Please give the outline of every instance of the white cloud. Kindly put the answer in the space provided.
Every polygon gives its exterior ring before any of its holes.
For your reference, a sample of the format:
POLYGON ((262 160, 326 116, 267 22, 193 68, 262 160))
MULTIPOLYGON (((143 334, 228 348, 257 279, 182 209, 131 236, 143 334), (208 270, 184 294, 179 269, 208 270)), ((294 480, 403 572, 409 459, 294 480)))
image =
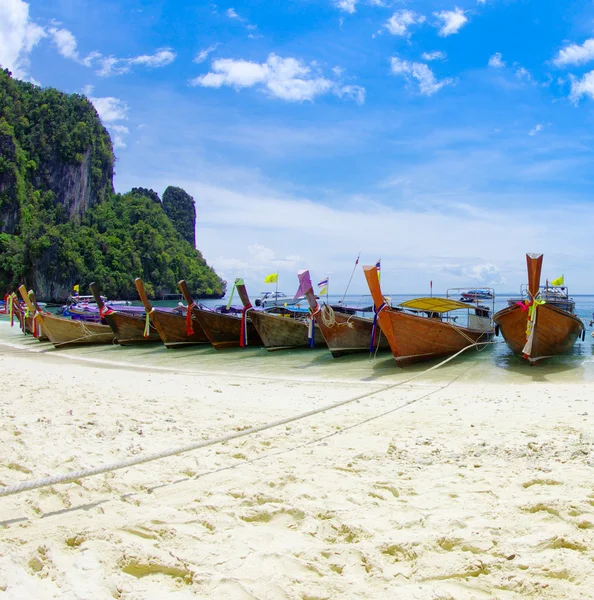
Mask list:
POLYGON ((65 29, 58 29, 54 27, 49 29, 49 32, 60 54, 67 58, 78 61, 79 57, 77 49, 77 43, 73 34, 69 31, 65 29))
POLYGON ((225 59, 217 59, 211 64, 212 71, 190 81, 190 85, 215 88, 229 86, 238 89, 260 85, 272 96, 289 101, 297 101, 312 100, 317 96, 332 91, 340 96, 351 97, 361 103, 364 99, 364 89, 358 86, 339 86, 334 82, 314 72, 311 67, 294 58, 283 58, 271 53, 264 63, 257 63, 243 60, 225 59))
POLYGON ((200 51, 193 60, 193 62, 199 64, 205 61, 210 54, 219 46, 218 42, 217 44, 212 45, 207 48, 200 51))
POLYGON ((82 88, 82 92, 85 96, 90 97, 92 96, 94 90, 94 86, 89 84, 87 84, 82 88))
POLYGON ((558 55, 551 61, 557 66, 563 66, 584 64, 594 59, 594 38, 587 39, 582 45, 574 44, 567 46, 559 51, 558 55))
POLYGON ((128 59, 129 64, 134 65, 143 65, 152 68, 157 68, 166 66, 172 63, 176 57, 176 53, 170 48, 160 48, 152 55, 143 55, 128 59))
POLYGON ((444 79, 438 82, 434 74, 426 64, 417 62, 411 62, 395 57, 391 57, 391 67, 392 73, 403 76, 409 80, 412 78, 416 80, 419 86, 419 90, 422 95, 431 96, 445 86, 453 83, 453 79, 444 79))
POLYGON ((20 78, 27 78, 29 65, 29 56, 34 47, 47 35, 43 28, 32 22, 29 18, 29 5, 21 0, 1 0, 0 5, 0 66, 10 69, 14 76, 20 78))
POLYGON ((393 35, 405 37, 409 37, 408 27, 415 24, 420 24, 425 21, 425 17, 407 9, 397 11, 390 17, 385 26, 388 31, 393 35))
POLYGON ((505 283, 505 279, 502 275, 498 267, 490 263, 484 263, 480 264, 470 265, 446 264, 441 266, 442 271, 456 276, 465 278, 467 280, 477 282, 485 286, 491 286, 505 283))
POLYGON ((520 66, 515 70, 515 75, 518 79, 528 81, 532 81, 532 77, 529 71, 525 68, 521 66, 520 66))
POLYGON ((234 8, 228 8, 226 12, 227 17, 231 19, 236 19, 241 20, 241 19, 238 14, 235 10, 234 8))
POLYGON ((444 60, 446 57, 446 53, 439 51, 435 51, 431 52, 423 52, 421 56, 424 60, 428 61, 439 60, 444 60))
POLYGON ((129 130, 126 126, 122 125, 113 124, 109 126, 109 130, 112 138, 114 149, 122 149, 128 147, 124 139, 124 135, 129 134, 129 130))
POLYGON ((113 123, 113 122, 127 119, 128 106, 126 102, 114 97, 105 97, 99 98, 93 97, 89 97, 89 100, 93 103, 101 119, 105 123, 113 123))
POLYGON ((505 63, 502 59, 502 54, 498 52, 496 52, 489 58, 488 65, 493 68, 501 68, 505 67, 505 63))
POLYGON ((571 90, 569 98, 572 102, 577 103, 582 96, 588 96, 594 100, 594 70, 585 74, 581 79, 570 74, 571 90))
POLYGON ((104 57, 98 53, 94 53, 94 57, 97 61, 99 66, 97 73, 99 76, 106 77, 128 73, 133 65, 141 65, 150 68, 162 68, 172 63, 175 59, 177 55, 171 48, 161 48, 151 55, 144 55, 128 58, 119 58, 112 56, 104 57))
POLYGON ((465 15, 465 11, 457 7, 452 11, 445 11, 435 12, 432 14, 441 21, 440 28, 438 34, 443 37, 458 33, 459 30, 467 23, 468 19, 465 15))
POLYGON ((100 66, 96 73, 102 77, 106 77, 123 74, 129 72, 130 68, 128 64, 113 56, 103 57, 98 60, 100 66))
POLYGON ((335 3, 338 8, 342 10, 351 14, 355 13, 356 9, 356 5, 359 0, 336 0, 335 3))
POLYGON ((543 130, 544 126, 544 125, 539 123, 533 128, 529 131, 528 135, 530 136, 534 136, 538 133, 543 130))
POLYGON ((366 90, 362 87, 357 85, 344 85, 344 86, 337 88, 337 95, 342 98, 343 97, 354 100, 358 104, 363 105, 365 101, 366 94, 366 90))
POLYGON ((124 125, 117 121, 127 120, 128 106, 126 102, 114 97, 91 97, 93 90, 93 86, 88 85, 83 88, 83 91, 97 111, 103 123, 110 133, 113 143, 114 149, 122 149, 126 148, 125 136, 129 133, 129 129, 124 125))

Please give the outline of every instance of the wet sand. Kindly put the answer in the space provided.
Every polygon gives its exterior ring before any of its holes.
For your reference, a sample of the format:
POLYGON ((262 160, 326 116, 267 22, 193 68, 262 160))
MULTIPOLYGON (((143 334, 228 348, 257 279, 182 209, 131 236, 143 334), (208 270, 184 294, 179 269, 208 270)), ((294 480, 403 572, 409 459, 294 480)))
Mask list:
MULTIPOLYGON (((479 383, 472 360, 449 363, 446 377, 421 378, 336 409, 250 436, 173 457, 64 484, 0 498, 0 588, 9 598, 143 598, 287 599, 364 598, 594 598, 594 572, 593 383, 565 376, 551 384, 543 368, 536 379, 519 383, 479 383)), ((262 373, 235 368, 214 373, 189 369, 185 357, 198 361, 200 353, 166 354, 160 370, 93 361, 100 357, 83 352, 84 362, 23 339, 0 323, 0 416, 0 484, 5 485, 112 462, 223 435, 378 390, 404 377, 399 370, 376 379, 367 375, 344 381, 285 373, 279 368, 262 373)))

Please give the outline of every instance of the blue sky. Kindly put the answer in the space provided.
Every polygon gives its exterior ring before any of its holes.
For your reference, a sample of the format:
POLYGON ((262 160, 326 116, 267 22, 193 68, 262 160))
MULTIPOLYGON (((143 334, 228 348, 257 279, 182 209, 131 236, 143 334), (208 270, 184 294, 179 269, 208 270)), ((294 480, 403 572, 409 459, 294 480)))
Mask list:
MULTIPOLYGON (((0 5, 0 63, 22 78, 69 92, 85 93, 96 106, 116 145, 116 189, 122 193, 134 186, 151 187, 161 193, 168 184, 184 187, 197 200, 197 244, 207 260, 229 281, 241 275, 254 293, 264 290, 263 276, 279 270, 281 288, 291 293, 297 287, 296 270, 309 267, 315 280, 330 275, 331 290, 343 291, 359 251, 362 265, 382 259, 382 284, 391 293, 424 292, 432 279, 437 292, 449 287, 494 285, 498 290, 517 290, 525 278, 524 252, 544 252, 544 278, 564 275, 573 293, 594 292, 592 247, 594 160, 594 3, 514 0, 391 2, 387 0, 313 0, 204 2, 129 0, 1 0, 0 5)), ((361 271, 356 272, 350 291, 366 291, 361 271)))

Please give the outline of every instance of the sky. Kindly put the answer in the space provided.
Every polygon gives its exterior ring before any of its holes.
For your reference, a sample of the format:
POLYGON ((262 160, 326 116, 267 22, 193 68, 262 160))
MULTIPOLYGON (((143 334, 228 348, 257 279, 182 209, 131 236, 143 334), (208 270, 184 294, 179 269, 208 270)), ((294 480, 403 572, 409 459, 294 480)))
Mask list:
POLYGON ((296 271, 309 268, 315 281, 329 276, 330 293, 343 293, 360 253, 349 292, 364 293, 367 289, 360 265, 382 261, 382 286, 387 293, 427 293, 432 280, 435 294, 454 287, 485 287, 517 292, 526 279, 525 252, 544 252, 543 280, 563 275, 571 293, 594 293, 594 168, 594 3, 582 1, 472 0, 312 0, 200 2, 181 0, 0 0, 0 64, 19 78, 72 93, 84 93, 95 106, 115 144, 117 192, 141 185, 162 193, 169 184, 182 187, 196 199, 197 245, 210 265, 228 282, 242 276, 253 296, 271 287, 262 282, 269 273, 279 272, 279 289, 291 294, 297 289, 296 271))

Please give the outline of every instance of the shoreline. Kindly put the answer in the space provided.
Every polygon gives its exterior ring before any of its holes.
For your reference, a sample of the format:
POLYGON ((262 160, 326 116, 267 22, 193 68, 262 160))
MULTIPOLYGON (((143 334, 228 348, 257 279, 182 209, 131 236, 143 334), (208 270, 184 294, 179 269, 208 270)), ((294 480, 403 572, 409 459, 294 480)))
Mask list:
MULTIPOLYGON (((0 590, 26 598, 285 598, 593 598, 594 495, 590 480, 594 457, 591 406, 593 383, 479 384, 457 381, 418 381, 291 424, 218 445, 126 469, 0 499, 0 590)), ((320 407, 365 391, 365 387, 325 381, 286 381, 219 373, 203 374, 142 370, 56 359, 62 352, 16 352, 2 345, 0 353, 0 413, 5 426, 0 433, 2 485, 98 465, 211 438, 320 407)))

